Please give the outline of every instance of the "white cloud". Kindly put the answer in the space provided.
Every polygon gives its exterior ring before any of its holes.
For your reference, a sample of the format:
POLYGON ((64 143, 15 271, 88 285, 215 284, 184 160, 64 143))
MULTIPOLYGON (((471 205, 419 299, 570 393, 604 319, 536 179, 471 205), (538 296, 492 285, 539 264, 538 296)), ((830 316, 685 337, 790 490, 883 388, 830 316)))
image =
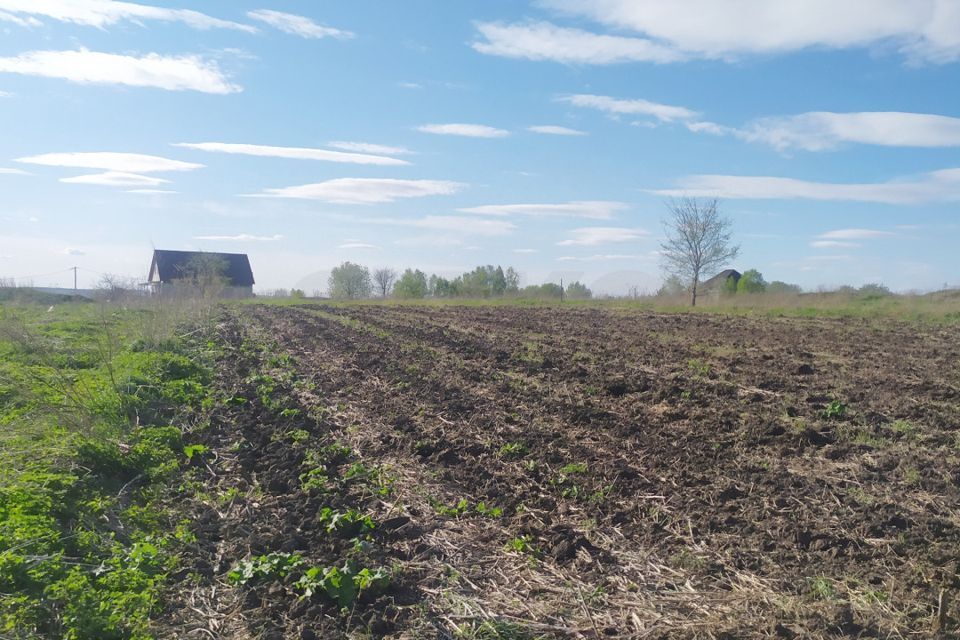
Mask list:
POLYGON ((556 204, 519 204, 487 205, 457 209, 462 213, 499 216, 523 215, 537 217, 573 217, 599 219, 611 219, 616 212, 629 208, 626 203, 611 201, 573 201, 568 203, 556 204))
POLYGON ((83 84, 115 84, 140 87, 151 87, 174 91, 190 90, 215 94, 227 94, 242 91, 241 87, 232 83, 214 60, 206 60, 197 55, 168 56, 152 53, 140 57, 89 51, 85 49, 68 51, 32 51, 13 57, 0 57, 0 72, 64 79, 73 82, 83 84))
POLYGON ((514 248, 513 253, 520 254, 532 254, 539 253, 539 249, 525 248, 515 249, 514 248))
POLYGON ((452 123, 448 124, 428 124, 417 127, 417 130, 427 133, 442 135, 452 135, 469 137, 488 138, 502 138, 510 135, 509 131, 484 125, 474 124, 452 123))
POLYGON ((814 248, 822 249, 845 248, 854 248, 862 246, 858 243, 834 240, 817 240, 811 242, 810 246, 814 248))
MULTIPOLYGON (((461 216, 440 216, 435 215, 418 218, 386 217, 368 218, 350 218, 353 222, 379 225, 408 227, 426 230, 447 232, 443 237, 449 239, 453 236, 460 238, 468 236, 500 236, 510 234, 516 229, 515 225, 507 221, 465 217, 461 216)), ((423 243, 416 241, 416 246, 436 246, 432 243, 441 236, 436 236, 423 243)), ((454 243, 459 245, 463 243, 458 240, 454 243)), ((394 244, 406 244, 398 241, 394 244)), ((423 240, 423 236, 418 239, 423 240)))
POLYGON ((604 244, 636 241, 644 238, 649 235, 646 230, 635 228, 609 227, 586 227, 570 230, 568 239, 556 243, 560 246, 594 246, 604 244))
POLYGON ((880 230, 864 229, 853 228, 851 229, 842 229, 829 231, 819 235, 818 237, 827 240, 857 240, 878 238, 894 236, 894 233, 880 230))
POLYGON ((349 39, 356 36, 351 32, 321 25, 306 17, 273 10, 261 9, 247 12, 248 17, 265 23, 287 33, 305 38, 316 39, 331 37, 339 39, 349 39))
POLYGON ((458 216, 428 216, 412 221, 410 225, 418 228, 456 232, 469 235, 496 236, 509 234, 516 228, 514 224, 505 221, 476 218, 466 218, 458 216))
POLYGON ((410 164, 406 161, 384 156, 343 152, 312 148, 286 147, 249 144, 210 142, 201 143, 176 143, 172 146, 210 152, 215 152, 265 157, 326 161, 342 163, 388 166, 398 166, 410 164))
POLYGON ((571 261, 584 262, 607 261, 629 260, 632 261, 645 259, 644 256, 633 254, 594 254, 596 255, 582 257, 568 256, 562 256, 557 258, 557 261, 571 261))
POLYGON ((398 199, 452 194, 467 186, 462 183, 448 181, 354 178, 340 178, 318 183, 282 188, 266 189, 259 197, 293 198, 315 200, 344 204, 368 204, 392 202, 398 199))
POLYGON ((124 172, 112 171, 108 171, 100 174, 91 174, 65 178, 61 178, 60 182, 72 184, 83 184, 105 186, 156 186, 168 183, 171 181, 160 178, 124 172))
POLYGON ((840 3, 830 0, 740 0, 736 2, 717 2, 713 0, 687 0, 683 2, 668 0, 540 0, 541 5, 565 13, 588 18, 617 29, 632 31, 652 40, 675 55, 722 59, 734 59, 745 55, 786 53, 811 48, 843 49, 868 47, 892 43, 909 56, 936 62, 947 62, 960 59, 960 8, 954 0, 848 0, 840 3))
POLYGON ((418 90, 423 88, 423 85, 419 83, 409 82, 401 82, 397 83, 398 87, 406 89, 418 90))
POLYGON ((663 104, 641 99, 619 99, 607 96, 584 94, 578 94, 557 98, 561 101, 566 102, 574 106, 595 109, 615 115, 627 114, 632 115, 646 115, 651 116, 662 122, 669 122, 692 119, 699 115, 695 111, 682 107, 663 104))
POLYGON ((538 61, 548 60, 568 64, 609 64, 629 62, 646 62, 663 63, 679 61, 683 57, 680 52, 647 39, 597 34, 579 29, 561 27, 545 22, 535 22, 522 24, 480 23, 475 26, 484 40, 473 42, 472 47, 478 52, 489 55, 538 61))
POLYGON ((5 98, 9 98, 14 96, 14 94, 9 92, 4 91, 0 91, 0 99, 5 98))
POLYGON ((193 240, 210 241, 247 242, 269 242, 282 240, 284 236, 279 234, 270 236, 260 236, 249 234, 240 234, 236 235, 219 235, 193 236, 193 240))
POLYGON ((852 143, 902 147, 960 147, 960 118, 929 114, 896 112, 868 112, 850 113, 810 112, 792 116, 763 118, 750 123, 735 134, 750 142, 761 142, 782 150, 793 148, 814 151, 834 149, 843 143, 852 143))
POLYGON ((338 249, 379 249, 379 247, 375 245, 366 243, 358 242, 347 242, 337 246, 338 249))
POLYGON ((158 156, 130 153, 104 152, 68 152, 64 153, 51 153, 19 158, 14 161, 22 163, 47 166, 95 169, 109 171, 133 173, 145 173, 175 171, 188 171, 204 167, 205 165, 175 160, 158 156))
POLYGON ((32 27, 41 24, 34 16, 39 16, 86 26, 102 28, 124 21, 154 20, 168 22, 179 22, 196 29, 224 28, 252 33, 258 31, 255 27, 215 18, 193 10, 174 9, 110 0, 0 0, 0 20, 5 14, 15 18, 17 14, 32 27))
POLYGON ((716 197, 734 199, 805 199, 825 201, 856 201, 889 204, 919 204, 933 202, 960 202, 960 167, 922 174, 917 177, 874 183, 831 183, 807 181, 789 178, 764 176, 694 175, 682 179, 678 188, 650 190, 654 194, 671 197, 716 197))
POLYGON ((27 172, 19 169, 13 168, 6 168, 0 167, 0 175, 32 175, 27 172))
POLYGON ((10 22, 19 26, 28 28, 33 27, 40 27, 43 23, 39 20, 31 16, 22 18, 4 11, 0 11, 0 21, 10 22))
POLYGON ((332 141, 327 144, 334 148, 352 152, 365 153, 381 155, 403 155, 413 153, 409 149, 402 147, 358 142, 342 141, 332 141))
POLYGON ((535 125, 527 128, 527 130, 536 133, 551 135, 568 136, 584 136, 588 134, 586 132, 566 127, 554 125, 535 125))
POLYGON ((135 194, 152 195, 170 195, 177 194, 180 192, 169 190, 144 188, 146 189, 134 189, 126 190, 125 193, 135 194))
POLYGON ((68 247, 64 248, 62 254, 70 256, 82 256, 87 255, 85 251, 75 248, 68 247))

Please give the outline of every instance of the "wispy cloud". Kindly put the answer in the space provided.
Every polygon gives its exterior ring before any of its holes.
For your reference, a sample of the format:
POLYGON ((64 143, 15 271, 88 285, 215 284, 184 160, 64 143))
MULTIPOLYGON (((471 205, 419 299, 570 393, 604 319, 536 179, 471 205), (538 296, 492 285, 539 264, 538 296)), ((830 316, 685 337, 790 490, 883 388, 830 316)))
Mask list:
POLYGON ((243 233, 236 235, 216 235, 194 236, 193 240, 208 241, 241 242, 272 242, 284 239, 284 236, 279 234, 268 236, 262 236, 243 233))
POLYGON ((271 197, 315 200, 343 204, 371 204, 392 202, 399 199, 416 198, 437 195, 450 195, 467 186, 462 183, 448 181, 354 178, 340 178, 323 182, 290 187, 268 189, 254 197, 271 197))
POLYGON ((635 228, 611 227, 585 227, 574 229, 568 232, 570 238, 557 242, 557 246, 593 246, 605 244, 628 242, 640 240, 650 235, 646 230, 635 228))
POLYGON ((960 12, 953 10, 953 5, 939 0, 886 0, 879 11, 875 0, 848 0, 839 4, 823 0, 810 0, 799 5, 791 0, 746 0, 734 3, 719 3, 712 0, 690 0, 683 2, 660 2, 656 0, 540 0, 540 4, 566 14, 587 18, 621 31, 626 30, 650 39, 679 58, 692 57, 732 60, 748 55, 763 54, 778 54, 812 48, 841 49, 871 47, 875 45, 895 43, 908 57, 939 63, 960 59, 960 12))
POLYGON ((430 124, 419 126, 416 129, 422 132, 440 135, 448 135, 483 138, 500 138, 510 136, 510 131, 478 124, 450 123, 448 124, 430 124))
POLYGON ((0 175, 24 175, 22 176, 31 175, 27 172, 19 169, 13 168, 6 168, 0 167, 0 175))
POLYGON ((187 171, 203 168, 205 165, 175 160, 159 156, 131 153, 109 152, 66 152, 62 153, 50 153, 19 158, 14 161, 21 163, 46 166, 97 169, 108 171, 135 173, 144 173, 178 171, 187 171))
POLYGON ((68 247, 63 249, 62 254, 70 256, 82 256, 86 255, 86 252, 82 250, 77 248, 68 247))
POLYGON ((879 238, 895 236, 895 233, 881 230, 867 229, 852 228, 848 229, 842 229, 829 231, 821 234, 817 237, 828 240, 858 240, 879 238))
POLYGON ((917 177, 897 179, 878 183, 831 183, 808 181, 790 178, 764 176, 694 175, 681 179, 678 188, 650 190, 654 194, 672 197, 718 197, 732 199, 804 199, 826 201, 856 201, 889 204, 920 204, 932 202, 960 202, 960 168, 925 173, 917 177))
POLYGON ((103 173, 61 178, 60 182, 71 184, 82 184, 104 186, 118 186, 122 187, 139 186, 156 186, 169 183, 169 180, 156 177, 124 172, 114 171, 108 171, 103 173))
POLYGON ((478 52, 489 55, 538 61, 553 61, 568 64, 586 64, 601 65, 630 62, 648 62, 661 63, 676 62, 684 57, 675 49, 659 44, 648 39, 598 34, 579 29, 562 27, 546 22, 512 24, 483 22, 475 25, 482 39, 473 43, 472 47, 478 52))
POLYGON ((192 28, 203 30, 218 28, 235 30, 253 33, 257 31, 255 27, 212 17, 194 10, 176 9, 109 0, 0 0, 0 21, 6 15, 23 21, 23 26, 40 26, 36 16, 87 26, 104 28, 122 21, 141 22, 147 20, 182 23, 192 28))
POLYGON ((741 128, 726 127, 712 123, 693 123, 688 126, 691 130, 719 135, 730 134, 750 142, 764 143, 782 151, 793 149, 812 151, 833 150, 847 143, 897 147, 960 147, 960 118, 931 114, 896 112, 856 112, 852 113, 810 112, 791 116, 761 118, 753 121, 741 128))
POLYGON ((527 128, 527 130, 536 133, 549 135, 568 136, 583 136, 588 135, 587 132, 562 126, 552 125, 535 125, 527 128))
POLYGON ((596 109, 614 115, 642 115, 651 116, 661 122, 671 122, 679 120, 689 120, 697 117, 698 113, 685 107, 662 104, 642 99, 620 99, 601 95, 578 94, 556 98, 560 101, 579 107, 596 109))
POLYGON ((355 33, 322 25, 317 23, 311 19, 303 16, 266 9, 248 11, 247 16, 252 19, 260 21, 287 33, 310 39, 318 39, 330 37, 340 39, 349 39, 355 37, 355 33))
POLYGON ((157 189, 145 188, 143 189, 130 189, 125 191, 125 193, 147 195, 172 195, 180 193, 172 190, 161 189, 157 189))
POLYGON ((338 249, 380 249, 377 245, 367 243, 357 242, 347 242, 337 246, 338 249))
POLYGON ((402 155, 414 153, 412 151, 404 147, 359 142, 341 141, 330 141, 327 146, 346 151, 382 155, 402 155))
POLYGON ((202 143, 174 143, 173 146, 208 152, 214 152, 264 157, 269 157, 306 160, 316 160, 342 163, 389 166, 398 166, 410 164, 406 161, 384 156, 336 151, 313 148, 287 147, 236 143, 204 142, 202 143))
POLYGON ((512 253, 521 254, 532 254, 539 253, 539 249, 527 248, 522 248, 518 249, 514 249, 512 253))
POLYGON ((0 57, 0 72, 62 79, 81 84, 113 84, 140 87, 151 87, 174 91, 188 90, 216 94, 227 94, 242 91, 241 87, 231 82, 216 62, 195 55, 169 56, 152 53, 142 56, 111 54, 80 49, 64 51, 32 51, 13 57, 0 57))
POLYGON ((643 260, 644 256, 633 254, 596 254, 594 255, 581 257, 573 256, 562 256, 557 258, 557 261, 567 261, 586 262, 609 261, 615 261, 626 260, 630 261, 643 260))
POLYGON ((845 248, 853 248, 860 247, 861 244, 852 242, 833 240, 816 240, 809 243, 812 248, 824 249, 845 248))
POLYGON ((459 212, 473 214, 500 216, 510 216, 519 215, 535 217, 567 217, 601 219, 611 219, 616 212, 629 208, 627 204, 614 201, 573 201, 568 203, 552 204, 515 204, 487 205, 458 209, 459 212))

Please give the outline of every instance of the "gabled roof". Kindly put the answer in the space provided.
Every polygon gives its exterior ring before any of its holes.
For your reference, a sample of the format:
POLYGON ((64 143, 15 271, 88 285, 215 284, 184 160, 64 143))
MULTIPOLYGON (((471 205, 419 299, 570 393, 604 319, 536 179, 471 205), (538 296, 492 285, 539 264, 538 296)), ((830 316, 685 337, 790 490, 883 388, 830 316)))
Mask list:
POLYGON ((251 286, 255 283, 247 254, 217 253, 192 251, 154 250, 148 281, 167 283, 187 276, 198 259, 218 259, 223 261, 225 268, 223 275, 227 280, 229 286, 251 286))
POLYGON ((726 283, 728 279, 733 279, 737 281, 741 278, 741 273, 733 269, 726 269, 706 281, 702 283, 702 287, 707 288, 715 286, 720 286, 726 283))

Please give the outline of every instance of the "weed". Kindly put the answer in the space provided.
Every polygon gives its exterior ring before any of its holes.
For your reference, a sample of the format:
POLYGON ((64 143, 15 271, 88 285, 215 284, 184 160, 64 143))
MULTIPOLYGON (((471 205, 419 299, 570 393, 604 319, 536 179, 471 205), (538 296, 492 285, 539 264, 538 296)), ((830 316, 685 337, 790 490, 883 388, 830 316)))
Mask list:
POLYGON ((921 481, 921 475, 918 469, 911 467, 904 469, 903 474, 904 482, 910 485, 919 485, 921 481))
POLYGON ((521 535, 508 541, 505 547, 506 551, 512 551, 538 558, 543 554, 538 546, 533 542, 533 538, 528 535, 521 535))
POLYGON ((236 586, 244 585, 252 581, 259 581, 277 577, 281 578, 285 577, 294 569, 303 564, 302 555, 278 552, 253 557, 240 562, 227 573, 227 581, 236 586))
POLYGON ((834 399, 828 404, 823 413, 823 417, 827 419, 833 419, 840 420, 846 418, 848 411, 848 406, 840 400, 834 399))
POLYGON ((813 577, 808 579, 808 586, 810 594, 815 598, 821 600, 829 600, 835 597, 836 593, 836 589, 832 581, 828 578, 824 576, 813 577))
POLYGON ((317 516, 317 522, 326 528, 327 533, 338 533, 346 537, 351 537, 374 530, 377 526, 369 515, 364 515, 354 509, 349 509, 344 512, 334 510, 329 507, 324 507, 317 516))
POLYGON ((916 440, 919 436, 921 432, 920 428, 908 421, 904 420, 895 420, 890 427, 895 433, 901 434, 906 440, 916 440))
POLYGON ((711 364, 699 359, 690 359, 687 363, 689 369, 693 372, 696 377, 708 377, 711 371, 711 364))
POLYGON ((195 456, 201 457, 210 451, 208 446, 201 444, 194 444, 192 445, 188 445, 183 448, 183 452, 189 461, 192 461, 195 456))
POLYGON ((512 442, 503 445, 499 450, 499 455, 502 457, 523 457, 528 451, 527 446, 520 442, 512 442))
POLYGON ((293 586, 303 593, 302 598, 311 598, 315 592, 322 592, 337 603, 342 608, 349 608, 362 594, 381 592, 387 588, 391 581, 390 573, 382 567, 372 571, 368 568, 358 569, 353 561, 347 561, 343 566, 313 567, 306 570, 303 575, 293 586))

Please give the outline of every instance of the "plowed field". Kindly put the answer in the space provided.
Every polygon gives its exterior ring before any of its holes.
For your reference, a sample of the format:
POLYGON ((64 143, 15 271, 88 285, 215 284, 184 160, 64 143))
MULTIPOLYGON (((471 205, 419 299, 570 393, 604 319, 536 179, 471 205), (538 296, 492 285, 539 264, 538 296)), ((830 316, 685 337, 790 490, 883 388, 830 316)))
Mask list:
POLYGON ((183 505, 200 538, 166 622, 178 637, 285 638, 391 637, 418 638, 907 638, 956 637, 960 611, 952 596, 960 585, 960 329, 880 321, 760 318, 553 308, 365 306, 238 307, 223 317, 209 343, 218 350, 221 404, 201 438, 213 453, 196 464, 210 498, 183 505), (342 603, 320 588, 308 596, 295 585, 308 567, 348 566, 388 575, 342 603), (287 575, 230 585, 224 575, 246 559, 269 553, 291 553, 304 561, 287 575), (369 515, 370 526, 331 524, 331 513, 369 515))

